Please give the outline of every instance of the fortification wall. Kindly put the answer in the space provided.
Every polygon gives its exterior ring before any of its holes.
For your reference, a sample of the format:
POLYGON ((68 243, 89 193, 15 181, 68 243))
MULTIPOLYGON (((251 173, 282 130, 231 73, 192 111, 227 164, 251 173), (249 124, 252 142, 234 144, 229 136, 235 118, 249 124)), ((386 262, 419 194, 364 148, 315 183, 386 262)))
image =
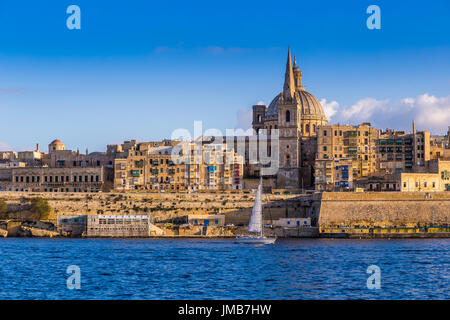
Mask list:
MULTIPOLYGON (((229 193, 225 192, 211 193, 82 193, 48 193, 0 192, 0 199, 4 199, 7 203, 10 218, 28 218, 29 200, 34 197, 42 197, 48 201, 52 209, 49 219, 53 221, 57 214, 111 214, 150 215, 155 221, 171 219, 189 214, 222 213, 226 214, 228 223, 248 223, 249 217, 254 200, 254 193, 229 193)), ((297 216, 304 216, 307 212, 305 207, 308 203, 302 204, 300 195, 280 195, 264 194, 265 218, 269 219, 272 214, 274 218, 280 216, 284 217, 287 212, 290 217, 297 216)))
POLYGON ((341 227, 345 226, 352 227, 395 227, 403 226, 408 227, 438 225, 446 225, 450 224, 450 192, 430 193, 421 192, 409 193, 394 192, 350 193, 327 192, 322 194, 319 217, 319 227, 324 228, 341 227))

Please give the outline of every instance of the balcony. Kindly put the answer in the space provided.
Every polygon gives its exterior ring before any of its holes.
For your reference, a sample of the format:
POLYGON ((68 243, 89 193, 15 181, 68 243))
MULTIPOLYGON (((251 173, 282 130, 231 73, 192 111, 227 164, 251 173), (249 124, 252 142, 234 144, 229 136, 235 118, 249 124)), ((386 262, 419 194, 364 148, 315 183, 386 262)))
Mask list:
POLYGON ((131 170, 131 175, 134 177, 139 177, 140 175, 140 171, 138 170, 131 170))

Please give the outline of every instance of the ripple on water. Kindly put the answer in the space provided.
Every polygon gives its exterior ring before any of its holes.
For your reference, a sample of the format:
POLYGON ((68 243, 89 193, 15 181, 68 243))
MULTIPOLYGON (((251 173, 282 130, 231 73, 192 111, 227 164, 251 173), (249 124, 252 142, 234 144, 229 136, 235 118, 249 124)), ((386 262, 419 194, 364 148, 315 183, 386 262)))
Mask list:
POLYGON ((0 239, 0 254, 3 262, 0 266, 0 299, 432 299, 449 299, 450 262, 448 258, 450 239, 414 240, 281 240, 271 246, 236 246, 232 240, 144 240, 104 239, 11 239, 0 239), (73 264, 79 265, 82 273, 82 290, 67 290, 66 285, 66 267, 73 264), (374 291, 366 289, 367 274, 366 269, 370 264, 377 264, 381 269, 382 289, 374 291))

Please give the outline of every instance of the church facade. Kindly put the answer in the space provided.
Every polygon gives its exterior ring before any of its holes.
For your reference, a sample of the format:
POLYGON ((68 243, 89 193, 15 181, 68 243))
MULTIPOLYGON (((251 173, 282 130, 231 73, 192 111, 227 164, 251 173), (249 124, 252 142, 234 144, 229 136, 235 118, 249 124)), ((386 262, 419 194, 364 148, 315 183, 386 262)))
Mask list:
POLYGON ((297 65, 295 58, 293 65, 290 50, 288 52, 283 90, 272 100, 268 107, 264 105, 253 105, 253 128, 257 134, 264 128, 269 136, 273 130, 278 129, 279 139, 279 168, 276 177, 276 187, 281 188, 295 188, 306 187, 314 185, 313 169, 317 151, 317 133, 319 127, 327 125, 327 119, 320 103, 311 93, 307 92, 302 84, 302 73, 297 65))

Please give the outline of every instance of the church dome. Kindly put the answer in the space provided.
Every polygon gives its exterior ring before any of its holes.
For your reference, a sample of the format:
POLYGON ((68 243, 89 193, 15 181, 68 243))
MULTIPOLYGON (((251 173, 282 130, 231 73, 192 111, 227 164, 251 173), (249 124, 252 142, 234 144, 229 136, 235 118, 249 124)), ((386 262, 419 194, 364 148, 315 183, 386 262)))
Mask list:
POLYGON ((49 144, 49 153, 53 152, 54 151, 58 151, 65 150, 65 145, 58 139, 57 139, 53 141, 49 144))
POLYGON ((298 90, 300 91, 296 91, 299 93, 300 101, 302 109, 302 115, 309 115, 316 116, 325 117, 325 114, 323 109, 319 101, 310 93, 304 90, 298 90))
POLYGON ((63 145, 63 143, 58 139, 57 139, 53 141, 52 140, 51 145, 63 145))
MULTIPOLYGON (((306 116, 309 118, 327 119, 326 118, 324 111, 319 101, 310 93, 303 89, 295 90, 299 98, 299 103, 301 107, 301 117, 306 116)), ((266 113, 266 117, 270 118, 271 117, 278 117, 278 102, 282 94, 278 94, 272 101, 269 105, 268 109, 266 113)))

